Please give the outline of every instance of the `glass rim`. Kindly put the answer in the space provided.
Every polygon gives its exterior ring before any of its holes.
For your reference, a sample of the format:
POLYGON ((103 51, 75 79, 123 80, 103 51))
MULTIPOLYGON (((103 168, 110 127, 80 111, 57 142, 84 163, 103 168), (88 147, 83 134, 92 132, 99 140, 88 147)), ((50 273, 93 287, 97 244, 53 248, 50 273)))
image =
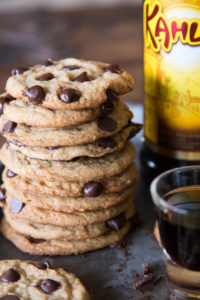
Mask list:
MULTIPOLYGON (((154 205, 160 209, 161 208, 168 210, 170 210, 178 214, 187 214, 188 216, 188 210, 182 208, 178 208, 177 206, 170 204, 161 197, 157 191, 157 185, 160 180, 165 176, 171 173, 175 172, 179 170, 181 171, 188 170, 188 171, 191 170, 199 169, 200 171, 200 165, 190 165, 192 166, 187 166, 174 168, 166 171, 157 176, 151 183, 150 186, 150 191, 153 203, 154 203, 154 205)), ((197 212, 191 210, 189 213, 191 215, 197 216, 197 212)), ((200 214, 199 212, 198 216, 200 214)), ((199 186, 200 188, 200 183, 199 186)))

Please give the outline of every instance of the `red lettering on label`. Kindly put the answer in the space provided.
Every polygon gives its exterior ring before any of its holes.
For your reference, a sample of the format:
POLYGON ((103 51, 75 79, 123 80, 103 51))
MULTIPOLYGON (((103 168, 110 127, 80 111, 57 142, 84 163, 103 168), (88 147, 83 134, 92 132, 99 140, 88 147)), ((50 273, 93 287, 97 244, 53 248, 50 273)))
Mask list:
POLYGON ((177 32, 181 32, 184 40, 186 39, 187 32, 188 28, 188 24, 185 22, 182 23, 180 28, 179 29, 176 21, 172 21, 171 27, 172 31, 172 38, 175 39, 177 32))
POLYGON ((149 15, 149 3, 146 7, 146 33, 148 33, 148 31, 151 37, 152 42, 154 47, 156 48, 157 46, 156 42, 150 28, 149 23, 157 14, 159 10, 159 6, 157 5, 155 5, 153 10, 152 14, 149 15))
POLYGON ((200 37, 195 37, 195 35, 197 31, 198 27, 198 23, 197 22, 193 22, 191 25, 190 30, 190 38, 191 42, 200 42, 200 37))
POLYGON ((163 32, 165 33, 165 38, 164 45, 167 49, 169 45, 169 40, 170 36, 169 35, 169 31, 168 26, 164 19, 161 16, 158 20, 158 21, 156 25, 155 36, 156 36, 158 37, 162 31, 163 32))

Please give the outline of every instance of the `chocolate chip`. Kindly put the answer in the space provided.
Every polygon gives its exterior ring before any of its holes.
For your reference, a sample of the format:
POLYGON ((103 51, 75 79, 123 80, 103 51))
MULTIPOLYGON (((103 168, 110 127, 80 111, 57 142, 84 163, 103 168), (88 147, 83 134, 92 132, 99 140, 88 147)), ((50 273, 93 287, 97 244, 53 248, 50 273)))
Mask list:
POLYGON ((55 78, 53 74, 51 73, 46 73, 37 78, 37 80, 42 81, 48 81, 54 78, 55 78))
POLYGON ((121 74, 122 72, 121 68, 119 64, 112 64, 105 68, 105 71, 108 72, 114 73, 121 74))
POLYGON ((144 278, 139 279, 134 282, 133 287, 136 290, 140 290, 142 291, 145 285, 150 284, 148 283, 153 283, 154 277, 154 275, 152 273, 148 273, 148 274, 143 277, 144 278))
POLYGON ((2 297, 1 296, 0 300, 19 300, 21 299, 14 295, 6 295, 2 297))
POLYGON ((0 200, 1 202, 5 202, 6 198, 5 189, 1 188, 0 189, 0 200))
POLYGON ((37 239, 30 236, 27 237, 27 238, 30 242, 34 244, 38 244, 47 241, 44 239, 37 239))
POLYGON ((110 228, 116 231, 118 231, 123 228, 123 227, 125 224, 126 220, 124 215, 123 213, 119 215, 114 218, 111 219, 106 221, 106 225, 110 228))
POLYGON ((3 127, 2 132, 3 134, 8 133, 12 133, 15 129, 17 125, 17 123, 10 121, 6 122, 6 123, 3 127))
POLYGON ((3 111, 4 105, 6 101, 5 97, 0 97, 0 115, 4 114, 3 113, 3 111))
POLYGON ((5 97, 6 102, 10 102, 14 100, 16 100, 16 98, 15 98, 9 94, 8 93, 5 97))
POLYGON ((18 272, 12 268, 10 268, 0 277, 0 281, 3 282, 7 282, 5 283, 11 282, 15 282, 19 280, 20 280, 20 276, 18 272))
POLYGON ((99 182, 93 181, 89 181, 91 182, 86 183, 83 188, 83 193, 84 191, 85 196, 92 197, 96 197, 100 195, 102 191, 102 184, 99 182))
POLYGON ((14 198, 13 198, 10 204, 10 209, 11 213, 17 214, 18 213, 22 210, 25 205, 24 203, 14 198))
POLYGON ((49 262, 47 261, 38 261, 34 263, 34 266, 39 269, 45 270, 51 267, 49 262))
POLYGON ((147 263, 142 263, 143 275, 148 275, 146 274, 152 273, 150 267, 147 263))
POLYGON ((114 104, 112 102, 108 101, 107 101, 102 104, 101 105, 101 112, 102 116, 104 116, 110 113, 114 110, 114 104))
POLYGON ((59 288, 60 288, 61 284, 58 282, 51 279, 45 279, 40 285, 40 287, 45 293, 50 294, 51 294, 59 288))
POLYGON ((51 150, 55 150, 61 148, 63 146, 56 146, 54 147, 46 147, 46 149, 51 150))
POLYGON ((96 141, 97 145, 104 148, 113 148, 117 146, 117 144, 115 140, 114 140, 110 137, 104 137, 106 138, 101 138, 96 141))
POLYGON ((68 89, 64 89, 60 91, 59 92, 59 99, 66 103, 70 103, 75 102, 79 100, 80 96, 79 92, 77 90, 70 88, 66 88, 68 89))
POLYGON ((50 66, 54 64, 53 60, 50 58, 49 58, 42 64, 40 65, 43 67, 50 66))
POLYGON ((20 147, 22 146, 26 146, 24 144, 16 140, 10 140, 9 143, 11 143, 20 147))
POLYGON ((0 116, 3 112, 3 109, 6 102, 9 102, 16 99, 9 94, 5 95, 7 96, 1 97, 0 98, 0 116))
POLYGON ((12 75, 13 76, 22 74, 26 71, 30 69, 27 68, 25 67, 20 67, 12 69, 11 73, 12 75))
POLYGON ((39 85, 35 85, 30 88, 25 89, 23 93, 23 95, 28 97, 30 103, 34 105, 38 105, 42 103, 45 98, 45 93, 44 89, 40 86, 39 85))
POLYGON ((106 116, 102 117, 101 116, 98 120, 98 125, 101 130, 108 132, 112 132, 116 130, 117 126, 117 122, 111 118, 106 116))
POLYGON ((70 66, 66 66, 62 69, 69 71, 77 69, 80 69, 80 67, 76 65, 68 65, 70 66))
POLYGON ((8 178, 12 178, 18 175, 12 171, 9 169, 8 168, 6 175, 8 178))
POLYGON ((82 73, 73 79, 73 81, 82 82, 90 81, 90 79, 87 73, 88 72, 82 72, 82 73))
POLYGON ((106 90, 107 99, 112 102, 117 102, 119 99, 117 95, 113 90, 109 89, 106 90))

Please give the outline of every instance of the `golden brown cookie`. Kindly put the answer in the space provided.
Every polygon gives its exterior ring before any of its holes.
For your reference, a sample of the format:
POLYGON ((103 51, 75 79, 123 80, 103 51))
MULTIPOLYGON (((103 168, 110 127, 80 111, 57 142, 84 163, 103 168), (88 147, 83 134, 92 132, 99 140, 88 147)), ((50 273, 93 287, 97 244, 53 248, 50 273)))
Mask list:
POLYGON ((125 170, 132 162, 135 156, 135 150, 131 142, 127 142, 125 146, 121 151, 110 154, 100 158, 88 158, 82 157, 78 160, 69 162, 63 161, 46 161, 29 158, 22 154, 14 151, 4 145, 0 151, 0 158, 3 164, 12 171, 20 176, 38 180, 43 179, 50 181, 62 182, 71 181, 87 181, 101 179, 106 177, 113 176, 119 174, 125 170))
MULTIPOLYGON (((30 178, 22 177, 16 174, 13 175, 10 170, 5 168, 2 178, 6 189, 14 190, 18 190, 24 192, 43 195, 44 196, 48 195, 49 196, 72 197, 84 196, 89 194, 91 195, 93 185, 97 195, 102 193, 101 192, 107 193, 111 193, 118 192, 130 186, 134 186, 139 174, 136 167, 134 161, 130 166, 121 173, 114 176, 102 178, 101 180, 97 180, 94 182, 89 181, 65 182, 61 183, 52 181, 48 181, 44 178, 41 178, 41 180, 33 180, 30 178)), ((94 191, 92 194, 94 195, 94 191)))
POLYGON ((59 300, 63 299, 74 300, 89 300, 90 297, 87 291, 80 281, 75 275, 68 272, 61 268, 53 268, 48 261, 33 261, 11 260, 0 260, 0 274, 1 278, 0 293, 0 299, 11 300, 46 300, 50 299, 59 300))
POLYGON ((100 138, 95 142, 87 144, 81 145, 70 146, 50 147, 31 147, 15 144, 15 141, 9 141, 9 147, 15 151, 20 152, 26 156, 33 158, 45 160, 71 160, 77 157, 100 157, 113 152, 120 151, 124 146, 126 142, 129 138, 134 136, 140 130, 141 126, 137 124, 132 123, 127 127, 123 128, 121 131, 110 137, 100 138))
POLYGON ((18 248, 22 251, 34 255, 68 255, 81 253, 95 250, 101 248, 107 247, 107 246, 115 243, 122 239, 128 232, 130 230, 131 226, 130 222, 126 222, 125 226, 121 230, 117 231, 112 230, 100 236, 94 238, 79 240, 68 241, 64 240, 55 240, 45 241, 38 243, 34 243, 30 241, 27 237, 17 232, 7 223, 4 218, 1 225, 1 230, 4 236, 14 244, 18 248))
POLYGON ((75 110, 98 107, 101 104, 107 100, 107 94, 110 90, 119 95, 129 92, 134 88, 134 82, 131 75, 117 65, 111 65, 104 63, 70 58, 58 61, 54 61, 50 64, 46 65, 38 65, 31 67, 23 72, 16 72, 17 75, 11 76, 6 83, 6 89, 9 94, 16 98, 20 98, 29 103, 52 109, 71 110, 75 110))
POLYGON ((22 144, 27 146, 36 147, 54 147, 61 146, 80 145, 93 142, 99 139, 104 137, 108 137, 118 132, 123 128, 128 125, 129 120, 132 118, 132 113, 124 102, 119 102, 119 104, 113 112, 106 116, 100 117, 94 120, 80 125, 67 127, 53 128, 44 128, 28 126, 24 124, 18 124, 9 120, 3 115, 0 118, 0 130, 5 138, 8 140, 11 140, 17 144, 21 145, 22 144))
MULTIPOLYGON (((87 225, 83 226, 59 226, 47 224, 45 225, 37 223, 31 222, 32 221, 17 218, 9 213, 7 213, 7 210, 4 210, 4 214, 6 218, 6 220, 13 229, 19 233, 25 236, 29 237, 30 240, 38 239, 49 240, 75 240, 86 239, 96 237, 104 234, 111 229, 107 224, 107 222, 101 222, 87 225)), ((115 217, 113 221, 116 229, 120 229, 125 223, 125 221, 131 219, 135 214, 135 207, 133 204, 124 214, 124 216, 122 215, 115 217)))

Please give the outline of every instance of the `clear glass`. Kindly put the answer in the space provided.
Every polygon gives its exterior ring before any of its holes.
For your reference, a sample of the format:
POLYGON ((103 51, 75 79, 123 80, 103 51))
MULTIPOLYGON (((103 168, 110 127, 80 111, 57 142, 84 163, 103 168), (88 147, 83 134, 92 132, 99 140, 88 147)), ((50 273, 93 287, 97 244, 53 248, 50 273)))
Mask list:
POLYGON ((168 278, 170 291, 177 297, 182 300, 191 299, 200 299, 200 165, 196 166, 192 166, 176 168, 163 173, 154 179, 150 188, 152 198, 157 212, 159 236, 163 252, 163 255, 166 271, 168 278))

